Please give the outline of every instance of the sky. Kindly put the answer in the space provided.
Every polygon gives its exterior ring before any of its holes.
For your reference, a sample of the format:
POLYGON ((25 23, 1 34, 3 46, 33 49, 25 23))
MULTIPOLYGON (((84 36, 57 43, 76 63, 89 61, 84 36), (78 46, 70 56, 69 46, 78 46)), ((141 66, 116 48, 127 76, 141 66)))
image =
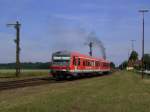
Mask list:
MULTIPOLYGON (((15 43, 13 42, 15 38, 15 29, 12 27, 7 27, 6 24, 10 23, 14 23, 18 20, 21 24, 21 30, 20 34, 21 42, 21 62, 46 62, 51 60, 51 53, 62 50, 75 51, 85 54, 88 54, 89 50, 88 46, 86 45, 87 39, 90 33, 93 32, 100 41, 102 41, 106 50, 106 55, 108 60, 116 63, 117 65, 128 58, 128 55, 131 51, 131 40, 136 40, 134 43, 134 49, 139 53, 139 57, 141 57, 141 51, 142 29, 142 15, 137 11, 140 9, 150 9, 150 0, 0 0, 0 59, 0 63, 6 63, 15 62, 15 43)), ((145 14, 145 53, 150 53, 150 36, 150 12, 145 14)), ((101 50, 94 45, 93 51, 93 55, 97 57, 101 57, 102 55, 101 50)))

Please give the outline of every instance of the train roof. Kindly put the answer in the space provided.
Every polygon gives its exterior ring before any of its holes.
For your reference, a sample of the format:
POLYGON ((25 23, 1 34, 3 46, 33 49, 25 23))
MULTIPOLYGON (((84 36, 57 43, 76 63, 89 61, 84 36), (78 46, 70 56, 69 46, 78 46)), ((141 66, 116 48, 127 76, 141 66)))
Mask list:
POLYGON ((71 52, 72 55, 79 56, 87 58, 90 58, 103 61, 106 62, 110 62, 104 59, 99 57, 100 58, 96 57, 87 55, 79 53, 80 52, 71 52))
POLYGON ((66 51, 58 51, 52 54, 53 55, 57 55, 62 56, 60 55, 65 56, 63 55, 67 56, 71 56, 71 55, 83 57, 88 58, 90 58, 103 61, 106 62, 110 62, 102 58, 92 57, 94 56, 87 56, 89 55, 82 54, 78 52, 72 51, 74 52, 66 51))
POLYGON ((68 51, 58 51, 52 54, 53 55, 63 55, 68 56, 72 53, 68 51))

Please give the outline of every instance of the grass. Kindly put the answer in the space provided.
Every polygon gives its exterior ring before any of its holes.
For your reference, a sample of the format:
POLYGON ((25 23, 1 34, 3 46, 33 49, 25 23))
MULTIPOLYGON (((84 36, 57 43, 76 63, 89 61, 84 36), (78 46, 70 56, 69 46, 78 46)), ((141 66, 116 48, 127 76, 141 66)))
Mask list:
POLYGON ((0 69, 0 81, 12 80, 21 79, 29 78, 34 77, 44 76, 48 76, 49 70, 45 70, 47 69, 44 70, 36 69, 35 70, 23 69, 22 68, 21 73, 18 78, 17 76, 16 78, 15 73, 15 69, 0 69))
POLYGON ((117 72, 110 76, 98 77, 91 78, 73 81, 69 81, 62 83, 57 83, 44 85, 33 87, 29 87, 12 90, 9 90, 0 92, 0 112, 150 112, 150 80, 147 79, 141 80, 140 76, 135 73, 124 71, 119 71, 121 72, 117 72))

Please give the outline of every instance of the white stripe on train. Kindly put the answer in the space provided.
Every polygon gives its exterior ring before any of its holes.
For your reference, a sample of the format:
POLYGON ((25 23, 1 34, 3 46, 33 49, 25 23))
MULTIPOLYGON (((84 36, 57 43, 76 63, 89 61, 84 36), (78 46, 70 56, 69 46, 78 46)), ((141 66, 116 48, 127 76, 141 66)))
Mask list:
POLYGON ((111 71, 109 69, 101 70, 70 70, 63 69, 59 70, 54 70, 57 71, 64 71, 72 73, 82 73, 85 72, 83 73, 94 72, 104 72, 111 71))

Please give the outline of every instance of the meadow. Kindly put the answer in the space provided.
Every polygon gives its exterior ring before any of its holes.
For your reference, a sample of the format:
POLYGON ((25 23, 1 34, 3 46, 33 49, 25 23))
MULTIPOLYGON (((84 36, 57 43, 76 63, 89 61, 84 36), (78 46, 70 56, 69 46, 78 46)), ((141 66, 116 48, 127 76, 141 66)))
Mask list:
POLYGON ((118 71, 120 72, 116 72, 111 75, 102 76, 83 79, 80 79, 72 81, 67 81, 60 83, 56 83, 30 87, 21 88, 10 90, 1 91, 0 94, 0 112, 150 112, 150 79, 146 78, 142 80, 140 75, 137 74, 132 72, 122 71, 118 71))
POLYGON ((47 69, 22 69, 21 71, 21 75, 20 73, 19 77, 16 77, 15 73, 15 69, 0 69, 0 81, 14 80, 21 79, 31 78, 35 77, 39 77, 48 76, 49 72, 49 70, 47 69))

